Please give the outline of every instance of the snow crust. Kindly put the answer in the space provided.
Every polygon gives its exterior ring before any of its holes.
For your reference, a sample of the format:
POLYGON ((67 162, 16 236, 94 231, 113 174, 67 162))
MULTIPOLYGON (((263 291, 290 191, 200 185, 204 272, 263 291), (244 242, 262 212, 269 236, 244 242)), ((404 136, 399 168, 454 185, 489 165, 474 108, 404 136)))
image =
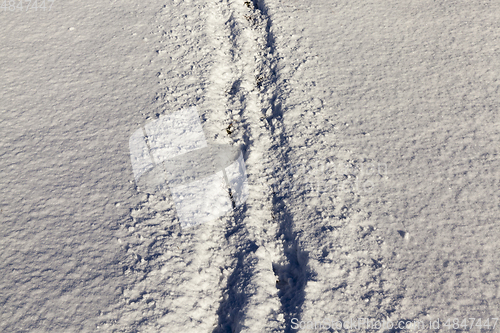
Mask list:
MULTIPOLYGON (((407 329, 416 332, 448 332, 445 320, 479 318, 492 324, 500 315, 500 235, 499 89, 500 4, 493 1, 363 1, 231 0, 147 2, 76 2, 55 2, 50 11, 0 11, 0 273, 0 332, 290 332, 312 330, 331 332, 372 332, 368 327, 310 328, 334 321, 348 323, 363 317, 386 322, 424 322, 427 327, 407 329), (441 327, 432 330, 428 324, 440 319, 441 327)), ((461 328, 465 331, 491 331, 486 327, 461 328)))

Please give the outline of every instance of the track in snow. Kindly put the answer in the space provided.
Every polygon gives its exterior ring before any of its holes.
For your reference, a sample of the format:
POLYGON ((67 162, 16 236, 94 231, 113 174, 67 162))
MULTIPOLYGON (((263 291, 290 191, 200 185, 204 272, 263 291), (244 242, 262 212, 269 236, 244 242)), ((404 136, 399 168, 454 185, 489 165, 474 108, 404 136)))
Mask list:
POLYGON ((253 203, 250 199, 246 211, 237 218, 246 232, 243 244, 235 244, 237 263, 226 285, 225 296, 219 307, 219 323, 215 332, 250 330, 263 330, 290 331, 291 318, 300 318, 301 307, 304 300, 304 289, 307 278, 307 254, 300 251, 293 228, 293 218, 284 205, 287 196, 286 189, 280 184, 289 183, 290 167, 287 155, 288 146, 282 123, 282 112, 279 102, 285 95, 280 89, 276 70, 278 56, 274 46, 264 2, 219 1, 213 8, 211 24, 219 52, 218 57, 220 65, 215 67, 216 75, 213 93, 220 98, 212 98, 232 113, 236 113, 237 119, 230 123, 241 123, 241 132, 237 131, 234 136, 236 140, 243 140, 248 149, 247 160, 250 181, 253 185, 253 194, 264 192, 264 196, 256 196, 253 203), (260 245, 271 257, 273 262, 261 255, 254 255, 260 245), (272 283, 278 290, 277 296, 267 290, 272 283), (270 281, 270 268, 274 274, 276 281, 270 281), (225 91, 225 96, 217 95, 217 91, 225 91))
POLYGON ((293 216, 286 210, 287 188, 281 185, 291 183, 290 164, 287 155, 288 145, 283 126, 280 104, 285 95, 277 73, 278 55, 274 48, 270 22, 263 2, 217 0, 194 6, 187 2, 176 1, 159 12, 156 18, 156 27, 149 38, 155 38, 160 88, 156 99, 157 111, 143 112, 145 122, 188 106, 198 106, 207 140, 220 144, 243 144, 249 187, 249 197, 245 205, 230 215, 208 224, 181 230, 176 221, 175 210, 167 194, 146 195, 137 193, 142 199, 131 212, 130 220, 122 223, 123 237, 120 242, 129 256, 124 265, 124 273, 137 276, 134 286, 125 286, 122 301, 115 310, 103 315, 102 327, 110 326, 121 331, 138 330, 189 330, 222 332, 259 331, 290 331, 291 317, 299 318, 308 274, 307 255, 299 249, 293 227, 293 216))
POLYGON ((267 21, 253 2, 219 1, 212 4, 208 20, 217 53, 218 64, 215 64, 212 79, 213 85, 208 98, 216 103, 212 109, 223 107, 230 115, 231 138, 237 142, 242 141, 247 149, 246 159, 250 190, 250 196, 245 209, 241 214, 235 216, 236 228, 229 230, 226 237, 235 249, 234 257, 236 264, 225 286, 223 299, 220 303, 218 313, 219 320, 215 332, 251 330, 278 329, 283 325, 279 316, 279 304, 274 284, 272 270, 273 264, 269 257, 276 257, 274 237, 277 231, 272 218, 273 210, 269 188, 265 175, 270 173, 272 158, 269 153, 273 142, 272 134, 266 126, 266 110, 272 110, 264 90, 272 85, 273 79, 271 65, 272 50, 267 46, 267 21))

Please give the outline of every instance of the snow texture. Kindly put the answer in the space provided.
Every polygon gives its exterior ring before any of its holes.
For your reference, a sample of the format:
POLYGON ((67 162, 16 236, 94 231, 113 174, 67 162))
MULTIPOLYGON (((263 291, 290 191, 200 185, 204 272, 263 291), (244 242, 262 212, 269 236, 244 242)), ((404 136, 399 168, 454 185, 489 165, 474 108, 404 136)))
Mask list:
POLYGON ((0 273, 0 332, 278 332, 315 331, 332 332, 370 332, 369 327, 315 328, 320 323, 368 318, 393 323, 422 321, 427 327, 379 329, 383 332, 451 332, 445 320, 481 318, 481 326, 461 327, 455 331, 493 332, 494 318, 500 318, 500 203, 499 122, 500 2, 479 0, 345 0, 308 2, 295 0, 193 0, 99 2, 55 1, 50 10, 0 10, 0 273), (428 327, 439 318, 440 328, 428 327))

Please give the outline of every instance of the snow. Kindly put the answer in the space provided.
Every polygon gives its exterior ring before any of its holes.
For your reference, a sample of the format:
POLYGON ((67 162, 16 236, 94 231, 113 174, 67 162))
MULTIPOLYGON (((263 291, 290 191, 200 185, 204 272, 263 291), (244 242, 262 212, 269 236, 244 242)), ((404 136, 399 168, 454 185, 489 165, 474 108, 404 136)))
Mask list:
MULTIPOLYGON (((167 2, 54 2, 50 11, 0 11, 0 216, 1 238, 0 329, 6 332, 294 332, 296 323, 339 321, 346 323, 359 317, 387 321, 441 321, 440 329, 412 329, 417 332, 446 331, 445 320, 500 317, 499 207, 499 35, 500 4, 490 1, 348 1, 214 0, 197 2, 174 0, 167 2)), ((351 331, 371 331, 361 326, 351 331)))

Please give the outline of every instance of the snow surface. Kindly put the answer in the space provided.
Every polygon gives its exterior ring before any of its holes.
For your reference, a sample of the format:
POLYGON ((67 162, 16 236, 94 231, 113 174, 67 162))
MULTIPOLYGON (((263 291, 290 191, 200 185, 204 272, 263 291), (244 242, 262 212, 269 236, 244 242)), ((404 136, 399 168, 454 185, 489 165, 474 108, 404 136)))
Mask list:
MULTIPOLYGON (((500 214, 499 123, 500 2, 480 0, 363 1, 231 0, 144 2, 67 1, 53 3, 51 11, 0 11, 0 212, 1 332, 295 332, 293 322, 371 318, 390 322, 458 318, 500 318, 500 214), (190 228, 181 228, 182 213, 176 208, 175 191, 144 191, 135 181, 150 165, 133 163, 149 153, 141 142, 148 127, 161 142, 164 134, 152 128, 158 119, 174 119, 176 112, 196 107, 202 125, 196 137, 175 141, 178 147, 192 139, 205 139, 208 145, 242 147, 243 157, 216 182, 243 186, 231 212, 190 228)), ((224 200, 225 189, 205 184, 207 197, 224 200)), ((412 329, 416 332, 444 332, 450 329, 412 329)), ((365 332, 366 328, 339 330, 365 332)))

